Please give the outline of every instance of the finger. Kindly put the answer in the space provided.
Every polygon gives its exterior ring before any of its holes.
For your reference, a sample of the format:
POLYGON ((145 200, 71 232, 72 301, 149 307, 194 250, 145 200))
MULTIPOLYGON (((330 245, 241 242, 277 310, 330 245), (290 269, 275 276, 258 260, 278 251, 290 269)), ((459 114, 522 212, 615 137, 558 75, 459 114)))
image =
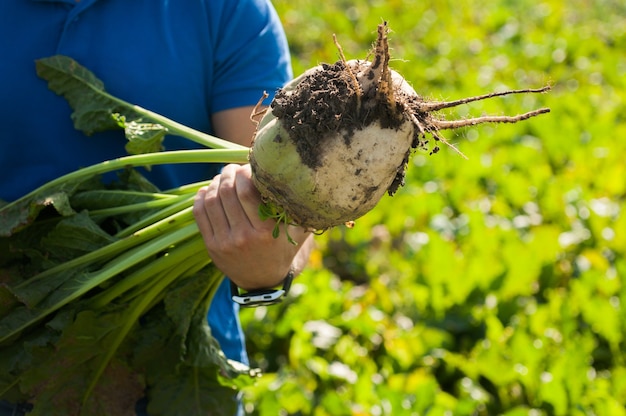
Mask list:
POLYGON ((205 201, 208 187, 201 187, 197 192, 194 199, 193 210, 194 217, 199 229, 203 232, 203 236, 212 236, 214 233, 213 229, 205 208, 205 201))
POLYGON ((237 188, 237 178, 239 174, 240 165, 228 165, 222 170, 219 188, 219 195, 222 206, 231 230, 239 229, 241 227, 251 227, 250 219, 240 201, 237 188))
POLYGON ((274 221, 262 220, 259 214, 259 208, 262 203, 262 199, 260 194, 252 182, 252 177, 250 167, 250 165, 242 166, 236 180, 236 187, 238 198, 244 211, 249 219, 250 224, 257 230, 262 230, 273 229, 274 225, 274 221))
MULTIPOLYGON (((259 206, 263 203, 261 195, 253 183, 250 165, 246 165, 241 167, 240 173, 237 177, 237 182, 236 187, 239 199, 252 225, 256 230, 266 232, 273 232, 274 228, 276 224, 276 220, 268 219, 262 219, 259 213, 259 206)), ((303 228, 298 226, 288 226, 288 234, 298 243, 303 242, 307 237, 310 232, 303 228)), ((285 232, 286 228, 283 223, 281 226, 281 233, 285 232)), ((286 238, 282 240, 288 241, 286 238)))
POLYGON ((208 187, 203 202, 203 204, 207 220, 211 224, 211 229, 215 238, 221 238, 215 236, 224 236, 230 234, 230 225, 222 204, 220 190, 222 179, 222 175, 217 175, 208 187))

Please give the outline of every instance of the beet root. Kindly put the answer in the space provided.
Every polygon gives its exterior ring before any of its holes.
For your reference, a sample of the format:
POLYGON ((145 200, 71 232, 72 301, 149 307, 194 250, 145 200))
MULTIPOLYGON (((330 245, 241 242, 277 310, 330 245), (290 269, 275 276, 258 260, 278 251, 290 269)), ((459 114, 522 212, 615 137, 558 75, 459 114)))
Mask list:
POLYGON ((399 73, 389 68, 388 28, 384 22, 378 28, 377 40, 369 60, 346 60, 338 43, 341 60, 331 65, 323 64, 310 69, 280 89, 258 125, 250 155, 250 160, 255 184, 267 202, 292 222, 308 229, 320 231, 355 220, 371 210, 386 192, 391 195, 404 183, 406 166, 413 150, 419 148, 435 154, 439 149, 439 141, 465 156, 438 133, 444 129, 453 129, 484 123, 514 123, 550 111, 545 108, 514 116, 491 116, 449 121, 437 116, 437 111, 465 103, 508 94, 545 92, 548 88, 504 91, 450 102, 427 101, 420 96, 399 73), (428 147, 427 135, 433 136, 435 144, 428 147))

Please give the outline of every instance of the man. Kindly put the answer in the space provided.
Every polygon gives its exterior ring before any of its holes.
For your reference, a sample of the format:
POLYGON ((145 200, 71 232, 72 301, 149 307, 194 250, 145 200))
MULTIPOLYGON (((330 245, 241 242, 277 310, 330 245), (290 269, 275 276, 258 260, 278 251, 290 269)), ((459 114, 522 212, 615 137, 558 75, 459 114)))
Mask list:
MULTIPOLYGON (((0 3, 0 114, 0 166, 4 175, 0 182, 0 199, 10 202, 53 178, 88 165, 124 155, 124 139, 121 132, 105 132, 86 137, 73 128, 68 104, 49 90, 45 81, 36 76, 34 63, 36 59, 59 54, 70 56, 95 73, 111 94, 192 127, 241 144, 249 145, 255 128, 249 117, 264 90, 271 94, 292 77, 287 42, 278 18, 268 0, 5 0, 0 3)), ((227 165, 210 186, 199 191, 194 206, 194 214, 209 254, 217 266, 240 287, 247 290, 274 287, 291 271, 298 273, 305 266, 312 239, 302 229, 289 232, 300 245, 294 247, 284 238, 272 239, 273 223, 258 218, 259 194, 252 185, 249 166, 227 165)), ((213 333, 229 358, 246 363, 247 359, 236 306, 231 300, 226 281, 215 296, 208 318, 213 333)), ((218 166, 202 165, 155 166, 146 176, 158 186, 166 188, 213 177, 218 171, 218 166)), ((185 139, 168 137, 164 144, 168 150, 196 147, 185 139)))

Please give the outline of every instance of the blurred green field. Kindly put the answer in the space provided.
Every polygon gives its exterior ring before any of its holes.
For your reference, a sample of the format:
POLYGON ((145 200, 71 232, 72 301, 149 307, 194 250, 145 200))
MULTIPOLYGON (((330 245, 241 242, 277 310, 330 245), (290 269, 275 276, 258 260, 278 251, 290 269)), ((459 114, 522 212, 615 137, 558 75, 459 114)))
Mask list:
POLYGON ((392 67, 404 75, 419 94, 434 99, 454 99, 499 90, 554 85, 550 94, 506 97, 465 105, 445 114, 447 118, 519 113, 547 105, 553 112, 518 124, 481 126, 445 134, 469 158, 467 162, 445 146, 436 156, 418 152, 412 158, 406 185, 392 198, 386 196, 376 209, 357 221, 354 229, 337 228, 317 238, 319 245, 308 270, 298 279, 286 304, 241 312, 252 363, 266 371, 255 387, 245 390, 247 412, 259 415, 626 415, 625 311, 626 299, 626 114, 626 4, 622 1, 445 1, 334 1, 274 0, 291 46, 295 75, 319 63, 339 59, 331 35, 336 34, 348 59, 365 57, 374 38, 376 25, 386 19, 391 27, 392 67))

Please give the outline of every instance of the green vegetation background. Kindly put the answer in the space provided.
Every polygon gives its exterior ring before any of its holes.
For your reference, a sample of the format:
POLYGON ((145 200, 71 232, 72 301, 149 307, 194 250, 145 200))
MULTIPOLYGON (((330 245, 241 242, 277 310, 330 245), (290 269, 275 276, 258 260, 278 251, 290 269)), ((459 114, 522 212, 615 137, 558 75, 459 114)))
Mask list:
POLYGON ((502 89, 539 87, 551 82, 554 90, 546 95, 505 97, 463 106, 445 114, 452 119, 485 114, 514 114, 549 105, 553 112, 516 125, 483 126, 446 134, 470 158, 467 162, 445 146, 436 156, 418 153, 412 158, 406 186, 349 229, 338 228, 321 236, 309 270, 299 278, 286 305, 243 311, 252 363, 267 372, 255 387, 246 391, 247 411, 262 415, 618 415, 626 415, 625 313, 626 301, 626 163, 626 3, 617 0, 479 1, 462 2, 441 0, 332 1, 276 0, 275 4, 287 31, 296 75, 314 65, 339 59, 331 34, 336 34, 348 58, 366 58, 377 24, 386 19, 391 27, 392 64, 423 96, 435 99, 455 99, 502 89))

